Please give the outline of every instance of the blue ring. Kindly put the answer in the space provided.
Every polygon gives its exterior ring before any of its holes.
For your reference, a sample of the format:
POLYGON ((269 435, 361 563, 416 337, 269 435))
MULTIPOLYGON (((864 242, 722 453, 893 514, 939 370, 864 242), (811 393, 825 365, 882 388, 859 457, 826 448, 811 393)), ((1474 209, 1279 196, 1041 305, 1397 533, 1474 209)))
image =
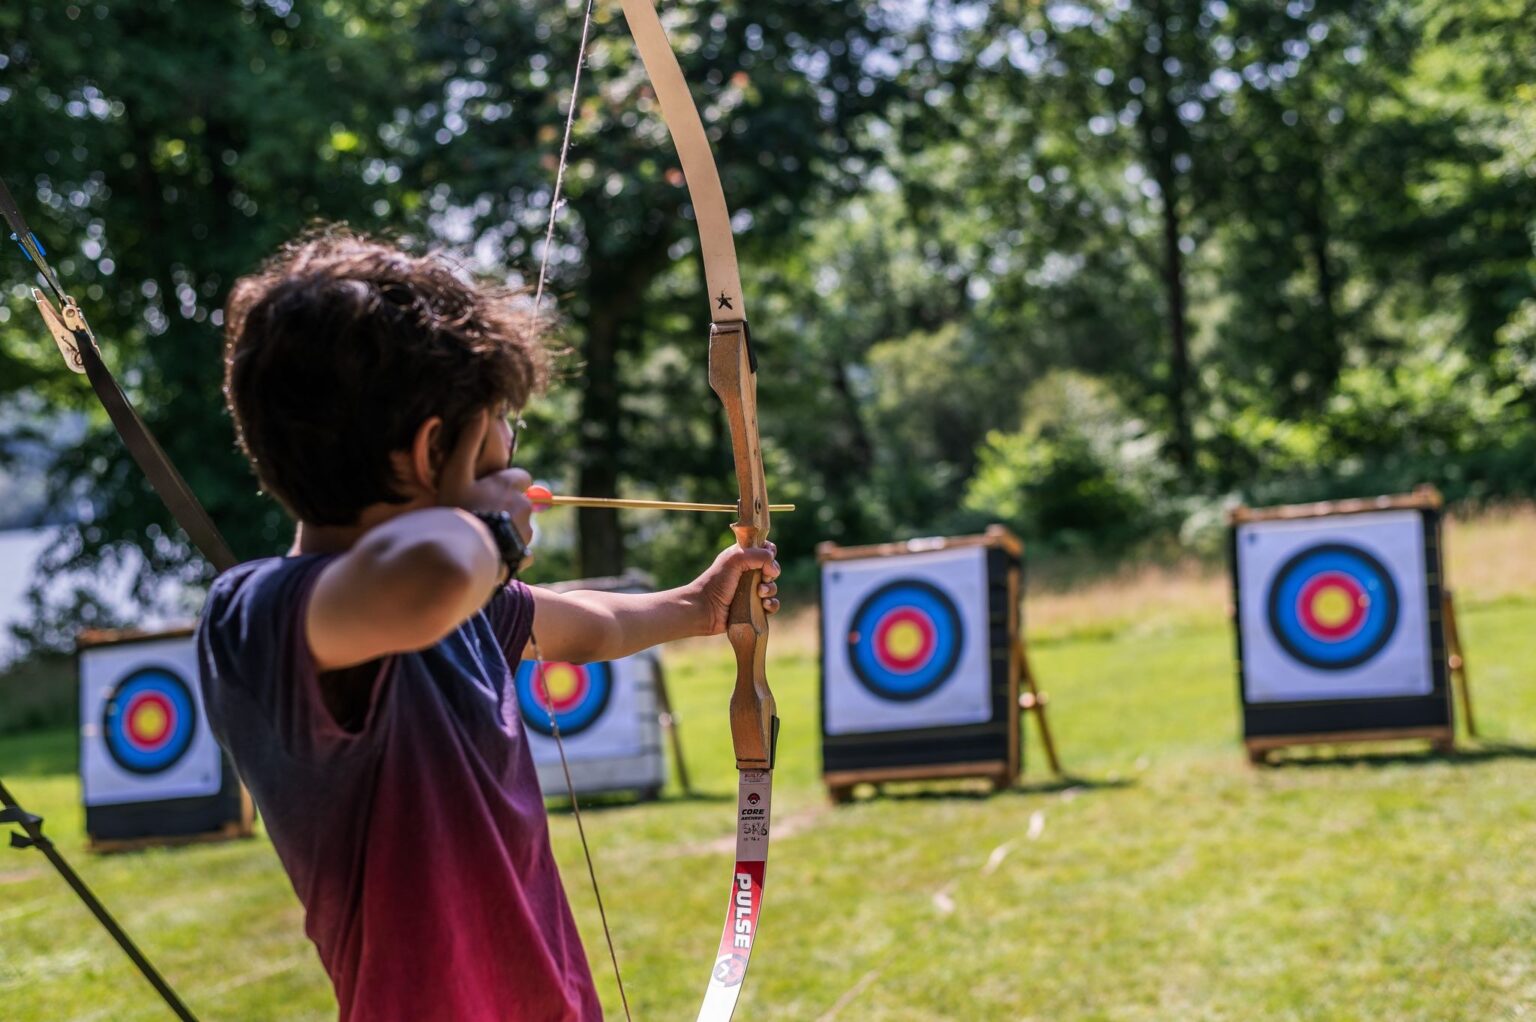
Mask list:
MULTIPOLYGON (((574 707, 554 714, 561 736, 568 737, 578 734, 587 729, 601 717, 613 693, 611 665, 607 662, 595 662, 583 665, 588 677, 589 688, 585 698, 574 707)), ((519 665, 516 676, 516 685, 520 711, 527 727, 546 736, 553 736, 549 711, 536 694, 538 662, 524 659, 519 665)))
POLYGON ((928 695, 949 680, 963 652, 965 638, 958 610, 947 593, 927 582, 908 579, 890 582, 870 593, 853 613, 847 644, 849 666, 858 681, 875 696, 889 701, 910 702, 928 695), (874 650, 876 627, 887 614, 900 609, 912 609, 927 616, 933 625, 934 649, 927 662, 909 673, 897 673, 881 664, 874 650))
POLYGON ((102 711, 102 733, 109 756, 124 770, 141 775, 160 774, 180 761, 192 743, 197 731, 196 705, 189 686, 173 669, 159 666, 147 666, 135 670, 120 681, 110 690, 102 711), (171 734, 158 749, 146 750, 135 744, 128 732, 123 712, 134 697, 146 693, 159 694, 171 704, 171 734))
POLYGON ((1388 569, 1375 557, 1354 544, 1327 543, 1306 548, 1289 559, 1272 578, 1268 596, 1268 618, 1273 634, 1286 652, 1305 665, 1322 670, 1342 670, 1359 666, 1377 655, 1393 637, 1399 617, 1398 589, 1388 569), (1309 631, 1301 617, 1299 601, 1302 590, 1313 578, 1328 571, 1349 576, 1370 597, 1364 621, 1354 634, 1334 641, 1309 631))

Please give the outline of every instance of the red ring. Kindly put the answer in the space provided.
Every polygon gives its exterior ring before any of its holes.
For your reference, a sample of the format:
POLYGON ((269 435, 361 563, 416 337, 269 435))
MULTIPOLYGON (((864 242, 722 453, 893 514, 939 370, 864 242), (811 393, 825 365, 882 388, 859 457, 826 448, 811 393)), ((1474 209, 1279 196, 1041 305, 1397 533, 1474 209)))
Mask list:
POLYGON ((884 615, 876 626, 873 644, 873 652, 880 665, 887 670, 899 673, 909 673, 923 667, 932 656, 936 645, 935 625, 929 616, 914 608, 902 607, 893 610, 884 615), (917 650, 905 657, 892 653, 889 647, 889 633, 897 625, 909 623, 917 627, 922 640, 917 650))
POLYGON ((584 702, 591 690, 590 676, 585 666, 564 662, 549 662, 536 669, 534 691, 534 697, 541 707, 547 710, 552 709, 556 713, 564 713, 584 702), (545 672, 555 667, 571 669, 577 676, 577 684, 570 696, 558 700, 548 691, 545 681, 545 672))
POLYGON ((175 710, 170 700, 160 692, 140 692, 132 697, 123 711, 123 736, 136 748, 150 752, 157 751, 168 743, 175 732, 175 710), (159 707, 163 722, 162 730, 157 735, 146 735, 137 728, 140 714, 148 703, 159 707))
POLYGON ((1370 598, 1357 579, 1342 572, 1324 571, 1308 580, 1303 586, 1298 596, 1298 617, 1305 628, 1320 638, 1331 641, 1338 641, 1349 637, 1358 632, 1365 622, 1370 598), (1343 622, 1333 625, 1322 622, 1316 616, 1314 609, 1315 601, 1326 588, 1339 587, 1350 597, 1351 614, 1343 622))

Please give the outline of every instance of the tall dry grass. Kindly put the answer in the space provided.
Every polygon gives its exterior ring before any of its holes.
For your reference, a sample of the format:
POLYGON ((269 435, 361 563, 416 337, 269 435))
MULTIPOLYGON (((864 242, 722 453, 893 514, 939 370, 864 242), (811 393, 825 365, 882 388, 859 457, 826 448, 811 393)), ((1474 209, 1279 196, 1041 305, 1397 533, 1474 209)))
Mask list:
POLYGON ((1499 509, 1464 518, 1453 516, 1448 519, 1445 539, 1447 584, 1456 592, 1458 601, 1470 604, 1492 602, 1513 597, 1536 596, 1536 506, 1499 509))
MULTIPOLYGON (((1025 605, 1026 631, 1036 641, 1101 634, 1149 633, 1220 622, 1230 614, 1231 589, 1229 571, 1225 562, 1190 559, 1172 566, 1128 564, 1108 576, 1066 587, 1046 582, 1028 587, 1025 605)), ((1536 596, 1536 506, 1526 505, 1447 517, 1445 532, 1445 576, 1460 605, 1467 606, 1519 597, 1536 596)))

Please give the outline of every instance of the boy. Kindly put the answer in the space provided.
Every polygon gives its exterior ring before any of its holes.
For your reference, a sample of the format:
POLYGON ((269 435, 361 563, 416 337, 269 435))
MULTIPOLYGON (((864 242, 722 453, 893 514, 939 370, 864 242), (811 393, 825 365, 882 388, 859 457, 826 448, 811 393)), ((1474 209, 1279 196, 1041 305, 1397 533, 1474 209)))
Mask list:
POLYGON ((764 609, 777 611, 774 550, 727 549, 691 585, 646 595, 547 592, 513 581, 529 530, 528 473, 508 466, 518 440, 506 417, 545 382, 546 359, 527 312, 506 293, 466 285, 442 264, 342 232, 293 243, 256 274, 236 282, 227 311, 225 393, 238 438, 262 485, 299 523, 290 554, 240 565, 214 582, 198 631, 203 691, 211 726, 249 786, 305 912, 306 928, 335 987, 342 1021, 598 1020, 602 1012, 552 856, 545 813, 520 718, 512 671, 536 628, 538 654, 574 663, 613 659, 677 637, 723 632, 729 603, 742 573, 762 568, 764 609))

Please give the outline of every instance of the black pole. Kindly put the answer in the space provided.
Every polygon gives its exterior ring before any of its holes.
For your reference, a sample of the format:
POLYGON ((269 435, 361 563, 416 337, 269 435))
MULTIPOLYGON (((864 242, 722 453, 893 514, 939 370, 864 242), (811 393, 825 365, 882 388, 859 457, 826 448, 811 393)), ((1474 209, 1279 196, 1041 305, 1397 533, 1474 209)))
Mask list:
POLYGON ((13 849, 35 847, 46 857, 182 1022, 197 1022, 196 1018, 60 853, 42 830, 43 818, 24 810, 0 781, 0 824, 17 824, 26 834, 11 832, 10 838, 13 849))

